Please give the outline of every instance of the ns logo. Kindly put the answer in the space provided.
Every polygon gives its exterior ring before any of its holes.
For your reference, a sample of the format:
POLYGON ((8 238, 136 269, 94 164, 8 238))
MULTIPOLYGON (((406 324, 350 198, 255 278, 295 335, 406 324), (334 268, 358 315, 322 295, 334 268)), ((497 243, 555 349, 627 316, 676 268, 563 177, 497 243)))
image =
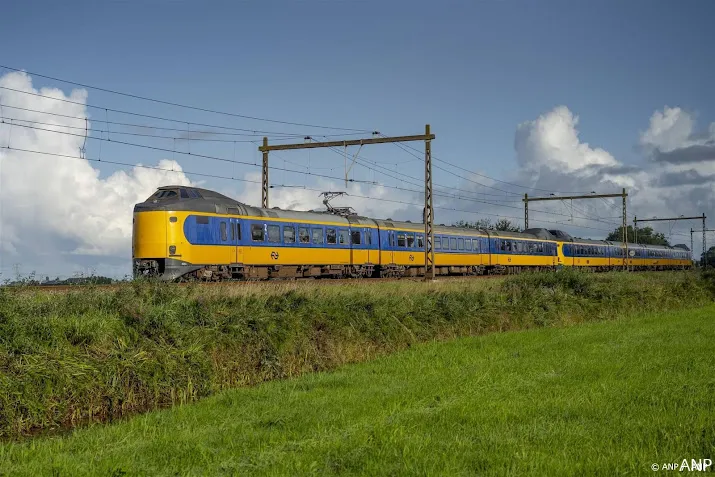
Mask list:
POLYGON ((277 260, 279 257, 279 256, 278 252, 274 251, 271 252, 271 257, 273 260, 277 260))
POLYGON ((408 258, 410 259, 408 260, 412 262, 413 260, 414 262, 414 255, 410 254, 408 258))

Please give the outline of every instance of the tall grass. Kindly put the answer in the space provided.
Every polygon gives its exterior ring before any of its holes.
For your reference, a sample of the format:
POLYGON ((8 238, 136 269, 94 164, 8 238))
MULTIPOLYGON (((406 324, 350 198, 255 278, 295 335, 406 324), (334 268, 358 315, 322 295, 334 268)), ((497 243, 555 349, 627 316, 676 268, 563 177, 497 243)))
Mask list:
POLYGON ((190 402, 224 389, 331 368, 345 363, 362 361, 424 341, 491 332, 614 318, 633 311, 672 309, 712 302, 715 291, 713 284, 690 273, 626 274, 588 274, 566 271, 554 274, 531 274, 499 280, 472 280, 429 283, 365 283, 319 287, 297 284, 253 286, 178 287, 163 283, 134 282, 112 290, 90 287, 60 293, 21 289, 0 288, 0 437, 13 438, 72 427, 91 421, 108 421, 151 409, 190 402))

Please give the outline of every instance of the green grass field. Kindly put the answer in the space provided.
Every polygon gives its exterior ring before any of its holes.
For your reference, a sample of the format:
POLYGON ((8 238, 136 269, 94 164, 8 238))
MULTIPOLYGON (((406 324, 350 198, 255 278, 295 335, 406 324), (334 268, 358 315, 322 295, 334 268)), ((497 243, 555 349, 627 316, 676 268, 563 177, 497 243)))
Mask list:
POLYGON ((615 320, 493 334, 450 341, 414 345, 409 349, 364 363, 345 366, 334 372, 313 374, 223 392, 198 403, 138 416, 126 422, 75 431, 72 435, 0 446, 0 475, 279 475, 322 474, 405 475, 654 475, 650 464, 715 457, 715 304, 699 308, 627 317, 615 320))
POLYGON ((619 273, 595 274, 563 269, 560 273, 534 273, 495 279, 444 280, 433 283, 356 281, 350 285, 318 286, 304 283, 246 286, 185 287, 138 282, 111 289, 84 287, 65 292, 0 288, 0 439, 19 439, 81 427, 90 422, 106 422, 152 410, 196 401, 224 390, 331 369, 389 354, 423 342, 491 333, 615 319, 637 311, 683 310, 714 302, 715 278, 691 272, 619 273))

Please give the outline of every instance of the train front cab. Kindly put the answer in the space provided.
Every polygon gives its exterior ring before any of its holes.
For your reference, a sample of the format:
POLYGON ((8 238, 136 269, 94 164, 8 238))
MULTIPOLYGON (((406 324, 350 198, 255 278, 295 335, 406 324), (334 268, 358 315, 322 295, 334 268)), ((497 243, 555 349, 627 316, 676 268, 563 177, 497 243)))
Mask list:
POLYGON ((164 273, 166 260, 168 251, 167 246, 167 212, 163 210, 155 210, 139 211, 135 208, 133 215, 132 250, 133 272, 135 277, 146 275, 159 275, 164 273))

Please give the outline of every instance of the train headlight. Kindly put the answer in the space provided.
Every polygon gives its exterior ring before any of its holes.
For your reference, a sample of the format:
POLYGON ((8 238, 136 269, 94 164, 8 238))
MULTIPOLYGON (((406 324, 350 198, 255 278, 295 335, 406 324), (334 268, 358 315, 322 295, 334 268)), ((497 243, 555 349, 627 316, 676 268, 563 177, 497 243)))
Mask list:
POLYGON ((176 253, 176 247, 175 245, 171 245, 169 248, 169 253, 172 255, 176 253))

